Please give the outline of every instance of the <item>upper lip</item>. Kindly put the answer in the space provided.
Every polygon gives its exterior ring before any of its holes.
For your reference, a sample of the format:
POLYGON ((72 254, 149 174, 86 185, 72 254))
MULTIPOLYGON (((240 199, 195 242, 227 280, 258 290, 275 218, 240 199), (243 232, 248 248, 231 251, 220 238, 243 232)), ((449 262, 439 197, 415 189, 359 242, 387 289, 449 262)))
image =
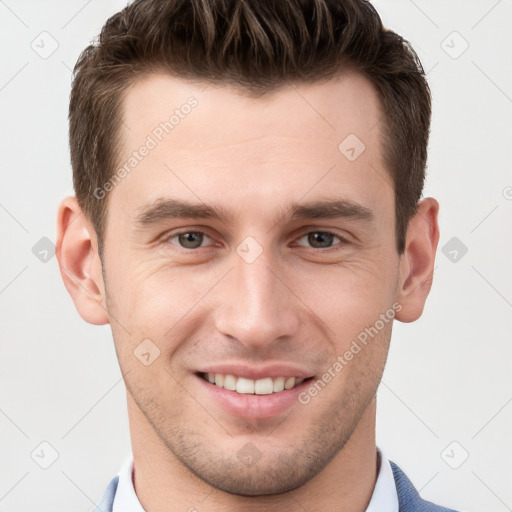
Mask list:
POLYGON ((313 373, 303 369, 287 364, 268 364, 264 366, 252 366, 242 363, 223 363, 217 365, 207 366, 197 371, 201 373, 222 374, 226 375, 230 374, 235 376, 255 380, 266 378, 291 377, 303 378, 305 379, 313 376, 313 373))

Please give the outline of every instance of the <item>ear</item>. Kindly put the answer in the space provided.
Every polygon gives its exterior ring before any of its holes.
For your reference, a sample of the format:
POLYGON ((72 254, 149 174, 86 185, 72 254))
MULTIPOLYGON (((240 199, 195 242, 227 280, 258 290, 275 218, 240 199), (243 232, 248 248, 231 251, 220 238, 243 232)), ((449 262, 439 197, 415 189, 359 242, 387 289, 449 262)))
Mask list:
POLYGON ((415 216, 410 220, 407 232, 405 250, 400 259, 399 286, 397 300, 402 305, 402 309, 396 313, 396 319, 405 322, 411 322, 417 320, 422 314, 425 302, 432 286, 434 263, 439 237, 438 215, 439 205, 434 198, 426 198, 419 203, 415 216))
POLYGON ((62 278, 79 314, 86 322, 97 325, 109 324, 109 319, 106 304, 101 262, 98 253, 97 239, 94 229, 79 206, 75 196, 71 196, 63 199, 58 208, 56 253, 62 278))

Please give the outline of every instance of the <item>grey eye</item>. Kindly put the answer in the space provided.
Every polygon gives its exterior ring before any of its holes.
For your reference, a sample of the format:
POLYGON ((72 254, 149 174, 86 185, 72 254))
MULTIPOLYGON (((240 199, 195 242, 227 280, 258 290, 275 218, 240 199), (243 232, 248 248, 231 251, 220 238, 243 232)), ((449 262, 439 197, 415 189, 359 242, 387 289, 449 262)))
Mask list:
POLYGON ((175 236, 174 238, 178 238, 179 243, 183 248, 192 249, 201 247, 204 238, 204 234, 200 232, 185 232, 187 233, 182 233, 175 236))
MULTIPOLYGON (((330 248, 333 244, 333 239, 337 238, 341 240, 337 235, 327 232, 316 231, 318 232, 311 232, 303 236, 299 240, 306 238, 311 247, 320 249, 325 248, 330 248)), ((305 245, 300 243, 299 243, 299 245, 305 245)))

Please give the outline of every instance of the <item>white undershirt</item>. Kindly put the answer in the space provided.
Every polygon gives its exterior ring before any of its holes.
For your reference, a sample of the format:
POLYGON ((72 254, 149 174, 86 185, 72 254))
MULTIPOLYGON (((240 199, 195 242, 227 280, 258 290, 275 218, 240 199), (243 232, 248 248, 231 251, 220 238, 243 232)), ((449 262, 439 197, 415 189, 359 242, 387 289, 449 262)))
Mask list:
MULTIPOLYGON (((394 478, 389 460, 378 447, 377 450, 380 454, 380 465, 375 487, 369 504, 365 512, 398 512, 399 509, 397 492, 394 478)), ((123 464, 119 474, 119 480, 118 485, 114 499, 112 512, 145 512, 136 495, 133 484, 133 457, 131 453, 123 464)))

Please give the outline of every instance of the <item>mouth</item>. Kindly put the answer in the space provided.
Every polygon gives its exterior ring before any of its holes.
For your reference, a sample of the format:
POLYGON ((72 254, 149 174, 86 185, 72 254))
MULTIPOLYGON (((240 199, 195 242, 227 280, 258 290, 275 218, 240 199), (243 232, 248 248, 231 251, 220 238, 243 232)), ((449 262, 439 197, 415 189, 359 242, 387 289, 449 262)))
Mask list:
POLYGON ((230 417, 248 420, 265 420, 284 415, 291 408, 299 402, 300 395, 310 386, 310 382, 315 378, 311 371, 296 365, 277 362, 269 362, 264 366, 251 366, 239 361, 229 361, 210 366, 197 369, 194 373, 199 391, 205 398, 205 403, 230 417))
POLYGON ((281 393, 295 388, 299 386, 303 383, 314 378, 312 377, 305 378, 299 377, 266 377, 255 380, 230 374, 210 373, 198 372, 197 375, 206 381, 220 388, 240 394, 247 395, 271 395, 281 393))

